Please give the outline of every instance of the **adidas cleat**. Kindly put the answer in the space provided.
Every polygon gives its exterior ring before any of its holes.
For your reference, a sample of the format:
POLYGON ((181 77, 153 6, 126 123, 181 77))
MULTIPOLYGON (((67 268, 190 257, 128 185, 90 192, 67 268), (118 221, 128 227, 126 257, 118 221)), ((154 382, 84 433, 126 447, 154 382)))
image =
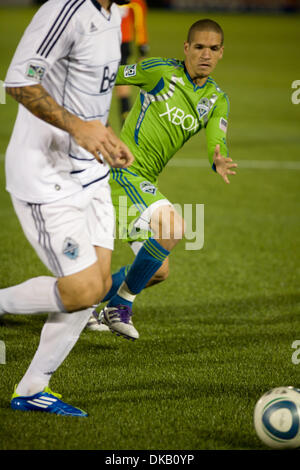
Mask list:
POLYGON ((139 334, 134 326, 131 318, 132 316, 132 311, 130 307, 122 305, 118 305, 117 307, 106 307, 99 313, 98 321, 109 327, 110 331, 118 336, 121 336, 127 339, 131 340, 135 340, 139 338, 139 334))
POLYGON ((67 404, 60 400, 61 396, 60 394, 52 392, 47 386, 43 391, 30 396, 18 396, 15 391, 11 400, 11 408, 15 410, 28 411, 40 411, 59 415, 64 416, 87 417, 88 415, 87 413, 80 409, 67 404))
POLYGON ((97 315, 98 317, 98 313, 95 310, 95 317, 93 314, 90 318, 86 326, 86 329, 93 331, 103 332, 104 331, 110 331, 109 327, 106 325, 102 323, 100 323, 96 317, 97 315))

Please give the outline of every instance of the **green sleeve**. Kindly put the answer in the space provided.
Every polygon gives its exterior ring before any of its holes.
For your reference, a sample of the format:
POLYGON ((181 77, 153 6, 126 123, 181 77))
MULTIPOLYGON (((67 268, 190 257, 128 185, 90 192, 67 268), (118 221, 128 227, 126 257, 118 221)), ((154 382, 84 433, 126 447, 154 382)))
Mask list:
POLYGON ((116 80, 116 85, 134 85, 139 87, 143 89, 148 92, 152 90, 156 85, 161 78, 163 74, 161 68, 164 64, 165 59, 155 58, 147 59, 135 64, 120 66, 118 72, 116 80))
POLYGON ((228 96, 224 93, 217 101, 209 119, 205 129, 207 145, 208 157, 213 169, 215 169, 213 162, 213 157, 216 145, 219 144, 220 146, 220 152, 223 157, 228 157, 228 149, 226 139, 227 128, 228 124, 229 105, 228 96))

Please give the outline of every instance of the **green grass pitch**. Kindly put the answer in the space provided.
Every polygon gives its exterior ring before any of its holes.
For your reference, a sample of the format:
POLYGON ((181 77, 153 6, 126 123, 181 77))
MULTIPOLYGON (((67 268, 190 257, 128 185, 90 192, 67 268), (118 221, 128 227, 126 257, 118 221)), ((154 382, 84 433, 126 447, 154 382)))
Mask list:
MULTIPOLYGON (((6 345, 6 364, 0 364, 0 449, 113 449, 117 450, 164 449, 263 449, 252 425, 254 406, 260 395, 270 388, 281 385, 299 386, 300 366, 292 362, 293 342, 300 339, 299 294, 299 209, 300 105, 291 104, 292 82, 300 77, 299 59, 299 16, 233 15, 158 12, 149 11, 149 30, 152 56, 181 57, 187 29, 198 17, 209 16, 222 23, 225 31, 225 55, 213 76, 230 97, 231 109, 228 141, 232 158, 241 165, 228 186, 205 165, 197 166, 197 162, 206 158, 204 135, 195 136, 174 158, 175 164, 168 166, 160 178, 160 190, 175 204, 205 204, 205 243, 201 251, 187 251, 183 240, 171 256, 171 275, 165 283, 144 291, 134 303, 135 323, 141 338, 133 344, 107 333, 100 334, 84 331, 74 349, 52 379, 51 387, 62 394, 65 400, 89 412, 89 419, 65 418, 35 413, 13 412, 9 403, 14 385, 20 380, 36 350, 45 316, 6 316, 0 320, 0 338, 6 345)), ((5 188, 4 155, 16 113, 16 104, 8 97, 6 104, 0 106, 0 287, 4 288, 32 277, 49 274, 24 238, 5 188)), ((0 79, 4 80, 7 67, 20 37, 33 13, 32 9, 0 9, 0 79)), ((130 249, 118 241, 113 258, 113 270, 132 260, 130 249)), ((119 130, 117 107, 113 100, 111 122, 119 130)))

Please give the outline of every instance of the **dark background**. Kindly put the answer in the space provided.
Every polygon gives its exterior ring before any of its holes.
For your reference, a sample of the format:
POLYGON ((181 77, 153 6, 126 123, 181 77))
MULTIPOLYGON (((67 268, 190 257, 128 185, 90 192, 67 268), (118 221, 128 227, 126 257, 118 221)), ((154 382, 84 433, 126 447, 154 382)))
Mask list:
MULTIPOLYGON (((289 12, 300 11, 300 0, 233 0, 158 0, 148 0, 147 3, 150 8, 160 8, 165 9, 167 8, 181 10, 198 11, 202 10, 211 11, 276 11, 289 12)), ((33 3, 40 4, 45 3, 46 0, 33 0, 33 3)))

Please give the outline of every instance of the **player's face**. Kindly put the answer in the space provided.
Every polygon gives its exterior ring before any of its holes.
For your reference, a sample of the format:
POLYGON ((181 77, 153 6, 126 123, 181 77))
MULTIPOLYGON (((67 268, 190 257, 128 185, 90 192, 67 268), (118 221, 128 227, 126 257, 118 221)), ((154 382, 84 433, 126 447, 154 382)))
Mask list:
POLYGON ((196 31, 193 36, 191 43, 185 42, 184 46, 185 58, 186 56, 185 63, 186 67, 190 75, 193 80, 204 79, 210 75, 223 55, 223 50, 224 48, 221 44, 221 35, 218 33, 210 31, 196 31))

